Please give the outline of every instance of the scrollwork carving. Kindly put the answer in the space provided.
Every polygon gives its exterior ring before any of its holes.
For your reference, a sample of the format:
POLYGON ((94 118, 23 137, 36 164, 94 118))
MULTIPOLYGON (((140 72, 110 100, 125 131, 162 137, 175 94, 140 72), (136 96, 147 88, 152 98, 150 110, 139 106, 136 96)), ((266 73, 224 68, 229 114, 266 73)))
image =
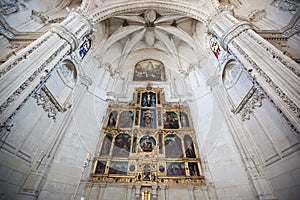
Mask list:
MULTIPOLYGON (((242 48, 234 41, 232 41, 233 46, 237 49, 251 65, 257 72, 260 76, 264 78, 266 82, 270 85, 271 89, 278 95, 278 97, 282 99, 283 101, 287 106, 295 115, 298 118, 300 118, 300 110, 290 98, 278 87, 266 73, 254 62, 250 56, 246 54, 242 48)), ((299 134, 299 132, 288 118, 282 111, 273 101, 268 95, 269 94, 265 93, 265 96, 269 98, 270 100, 274 105, 277 109, 279 113, 281 113, 284 118, 287 122, 291 128, 291 130, 299 134)), ((229 50, 232 55, 234 55, 234 53, 230 50, 229 50)), ((237 60, 241 61, 236 57, 237 60)))
POLYGON ((39 92, 34 95, 33 94, 33 98, 35 98, 37 102, 37 105, 41 106, 44 110, 45 111, 48 113, 48 117, 53 119, 54 121, 56 118, 56 116, 58 112, 58 110, 54 104, 52 102, 50 98, 47 94, 45 90, 47 89, 44 86, 39 92))
POLYGON ((240 108, 240 112, 242 119, 242 121, 249 120, 251 115, 254 111, 257 108, 262 106, 262 99, 265 98, 264 94, 258 90, 256 89, 254 89, 253 92, 249 93, 250 95, 251 93, 251 97, 247 99, 245 103, 241 109, 240 108))
MULTIPOLYGON (((36 79, 38 76, 45 68, 58 54, 60 52, 67 46, 67 43, 65 43, 55 51, 40 67, 26 80, 23 83, 12 95, 8 97, 4 103, 0 106, 0 114, 4 114, 3 113, 15 100, 29 85, 32 81, 36 79)), ((65 57, 62 57, 57 63, 55 66, 59 64, 58 63, 65 57)), ((69 53, 69 50, 68 51, 69 53)))
POLYGON ((0 78, 4 75, 14 67, 22 61, 24 60, 36 50, 43 44, 47 41, 49 40, 52 35, 50 34, 48 35, 44 38, 44 39, 40 41, 27 51, 23 54, 14 59, 14 61, 10 64, 9 64, 1 69, 0 74, 0 78))
POLYGON ((300 76, 300 71, 294 67, 285 59, 280 55, 272 49, 273 48, 263 42, 263 41, 259 39, 261 38, 255 37, 255 35, 249 32, 247 32, 247 35, 263 48, 266 51, 272 54, 273 58, 276 59, 292 72, 298 76, 299 78, 300 76))

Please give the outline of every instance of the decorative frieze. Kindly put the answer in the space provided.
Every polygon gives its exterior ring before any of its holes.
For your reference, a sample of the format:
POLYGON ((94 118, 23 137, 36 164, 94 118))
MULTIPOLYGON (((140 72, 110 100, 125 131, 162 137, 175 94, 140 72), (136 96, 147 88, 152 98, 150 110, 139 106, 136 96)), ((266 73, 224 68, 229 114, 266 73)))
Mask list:
POLYGON ((286 104, 292 112, 296 114, 297 118, 300 118, 300 109, 295 105, 293 101, 289 99, 289 98, 272 80, 256 63, 249 55, 245 53, 243 49, 234 41, 232 41, 233 46, 239 51, 252 66, 260 75, 260 76, 264 78, 265 80, 273 90, 286 104))
POLYGON ((64 27, 60 25, 55 25, 57 24, 53 25, 51 29, 49 30, 54 33, 55 33, 70 44, 72 51, 74 51, 78 46, 78 41, 76 37, 75 36, 74 34, 69 31, 64 27))
POLYGON ((240 112, 242 119, 242 121, 249 120, 251 115, 254 111, 257 108, 262 106, 262 99, 265 98, 264 94, 260 91, 255 88, 253 88, 247 95, 247 96, 243 101, 241 104, 243 106, 239 107, 238 106, 237 112, 240 112))
POLYGON ((236 24, 222 36, 221 41, 222 47, 227 50, 228 46, 229 43, 236 37, 243 32, 249 29, 252 29, 251 25, 247 22, 238 22, 240 23, 236 24))
POLYGON ((4 63, 3 67, 4 66, 0 71, 0 78, 17 65, 24 60, 36 50, 43 44, 47 41, 52 37, 52 34, 48 34, 46 37, 30 48, 27 51, 20 55, 16 58, 14 60, 11 64, 5 65, 4 63))
POLYGON ((50 92, 44 85, 39 92, 34 94, 33 97, 34 98, 36 99, 37 103, 37 105, 42 106, 43 109, 48 113, 48 117, 53 119, 54 121, 56 118, 56 116, 59 110, 57 108, 51 99, 49 95, 49 91, 50 92))
POLYGON ((263 40, 259 38, 252 33, 248 32, 247 31, 247 35, 263 48, 265 51, 270 53, 271 55, 272 53, 273 58, 277 60, 287 68, 299 77, 300 77, 300 71, 291 65, 287 60, 282 57, 285 55, 280 55, 276 52, 275 51, 271 46, 262 41, 263 40))
POLYGON ((57 49, 39 68, 33 72, 31 76, 23 82, 19 88, 10 96, 6 99, 6 100, 0 107, 0 116, 5 110, 5 109, 9 107, 18 97, 30 84, 33 80, 35 80, 38 76, 53 59, 67 46, 67 43, 65 43, 57 49))
POLYGON ((195 19, 206 24, 208 23, 209 16, 202 10, 201 10, 193 5, 187 6, 189 5, 179 3, 177 2, 161 2, 142 1, 140 2, 127 2, 118 4, 110 5, 106 7, 101 7, 101 9, 97 9, 92 15, 92 18, 96 20, 94 21, 97 23, 106 19, 113 16, 114 15, 119 13, 126 12, 130 13, 131 12, 140 11, 142 7, 144 9, 148 8, 155 9, 156 9, 169 12, 175 12, 195 19))
MULTIPOLYGON (((287 96, 272 80, 258 65, 254 62, 250 56, 246 54, 242 48, 234 41, 232 43, 233 45, 244 57, 252 66, 257 72, 260 76, 264 78, 267 83, 268 83, 275 93, 276 94, 277 94, 279 98, 281 98, 286 105, 290 110, 293 114, 294 113, 297 118, 300 118, 300 109, 296 106, 294 102, 287 97, 287 96)), ((279 113, 281 113, 283 117, 291 128, 291 130, 298 134, 299 134, 299 131, 297 129, 289 119, 282 111, 274 102, 268 95, 268 94, 264 92, 265 96, 269 98, 271 102, 272 102, 277 109, 279 113)), ((231 50, 228 51, 230 51, 232 55, 234 55, 235 54, 231 52, 231 50)), ((240 61, 236 56, 236 59, 240 61)))

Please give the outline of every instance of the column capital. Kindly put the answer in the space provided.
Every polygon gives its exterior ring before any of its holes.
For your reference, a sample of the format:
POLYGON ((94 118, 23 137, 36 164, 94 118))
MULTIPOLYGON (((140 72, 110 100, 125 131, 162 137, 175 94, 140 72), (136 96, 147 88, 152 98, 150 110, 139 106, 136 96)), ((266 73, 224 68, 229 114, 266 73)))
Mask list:
POLYGON ((232 40, 233 39, 246 30, 250 29, 254 29, 253 28, 250 24, 250 23, 243 21, 241 21, 235 24, 223 34, 220 41, 223 48, 223 49, 227 50, 228 49, 228 45, 232 40))
POLYGON ((233 39, 246 30, 250 29, 254 29, 253 28, 248 22, 239 20, 234 17, 233 14, 232 10, 226 9, 228 10, 224 9, 220 11, 219 11, 217 15, 213 15, 208 27, 209 28, 209 32, 213 33, 219 40, 223 49, 227 50, 228 49, 228 45, 231 41, 233 39))
POLYGON ((61 38, 68 42, 68 43, 71 47, 71 50, 74 51, 78 46, 78 41, 74 34, 66 29, 63 25, 59 24, 53 24, 50 29, 50 31, 56 34, 61 38))
POLYGON ((221 15, 223 15, 229 13, 233 15, 233 6, 219 6, 218 9, 216 9, 214 13, 209 17, 207 26, 210 27, 212 23, 213 23, 215 19, 221 15))

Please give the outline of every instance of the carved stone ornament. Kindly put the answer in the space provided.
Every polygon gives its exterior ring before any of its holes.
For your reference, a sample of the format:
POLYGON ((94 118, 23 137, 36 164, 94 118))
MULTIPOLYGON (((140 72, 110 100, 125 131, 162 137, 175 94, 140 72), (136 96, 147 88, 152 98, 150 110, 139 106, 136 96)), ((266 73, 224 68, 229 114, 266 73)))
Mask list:
POLYGON ((253 92, 248 93, 251 94, 251 97, 246 99, 246 101, 243 106, 240 110, 240 114, 241 114, 242 121, 249 120, 251 115, 254 111, 257 108, 262 106, 262 99, 265 98, 264 94, 259 90, 255 88, 256 89, 252 90, 253 92))
POLYGON ((32 97, 35 98, 37 103, 37 105, 41 106, 47 113, 49 118, 53 119, 54 121, 56 118, 56 116, 58 112, 58 110, 52 102, 50 98, 47 94, 47 90, 45 86, 44 86, 41 90, 32 97))
MULTIPOLYGON (((265 80, 273 90, 277 96, 283 100, 283 101, 287 106, 290 110, 290 111, 294 113, 297 118, 300 118, 300 110, 294 102, 275 84, 272 80, 256 63, 249 55, 245 53, 243 49, 234 41, 232 41, 233 46, 239 51, 251 65, 257 72, 260 76, 264 78, 265 80)), ((234 55, 232 52, 231 53, 234 55)), ((237 59, 238 61, 238 58, 237 59)))

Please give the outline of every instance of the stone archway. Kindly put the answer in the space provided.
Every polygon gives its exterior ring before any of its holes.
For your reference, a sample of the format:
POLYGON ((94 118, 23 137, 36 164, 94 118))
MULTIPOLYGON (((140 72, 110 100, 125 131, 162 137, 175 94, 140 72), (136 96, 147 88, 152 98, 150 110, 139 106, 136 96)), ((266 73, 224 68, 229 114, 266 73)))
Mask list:
MULTIPOLYGON (((175 2, 165 2, 159 1, 149 2, 142 2, 138 1, 138 2, 131 1, 127 2, 118 3, 107 5, 103 4, 103 7, 100 7, 91 11, 90 11, 89 15, 93 18, 93 20, 97 23, 121 13, 124 13, 136 11, 150 9, 161 11, 165 11, 174 12, 194 19, 204 23, 204 24, 208 24, 210 16, 205 11, 200 9, 194 5, 190 5, 181 3, 181 1, 175 2)), ((86 3, 81 6, 82 9, 86 8, 86 3)), ((214 7, 216 6, 211 6, 214 7)))

